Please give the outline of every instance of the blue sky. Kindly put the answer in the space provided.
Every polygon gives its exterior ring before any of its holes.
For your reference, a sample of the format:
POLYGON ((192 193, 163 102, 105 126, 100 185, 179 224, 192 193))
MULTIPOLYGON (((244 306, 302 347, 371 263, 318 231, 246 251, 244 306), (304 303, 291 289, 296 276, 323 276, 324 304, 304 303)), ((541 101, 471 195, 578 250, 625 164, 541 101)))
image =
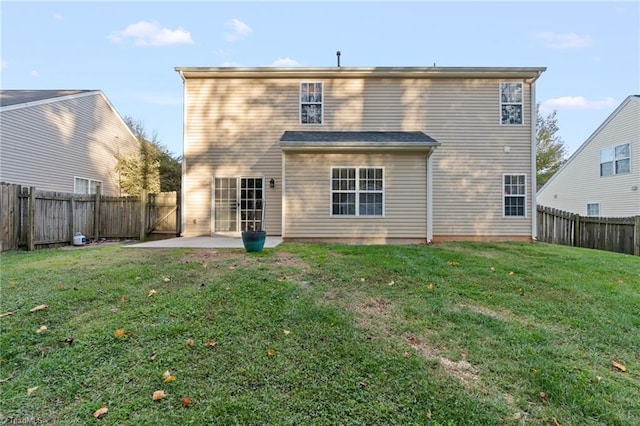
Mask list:
POLYGON ((556 109, 561 138, 572 154, 628 95, 640 94, 640 1, 615 2, 456 2, 334 2, 214 2, 122 1, 102 2, 6 1, 1 2, 1 88, 6 89, 102 89, 120 114, 141 121, 149 134, 154 134, 174 154, 182 154, 182 83, 175 66, 336 66, 336 51, 341 50, 341 66, 483 66, 548 67, 537 83, 537 99, 544 115, 556 109))

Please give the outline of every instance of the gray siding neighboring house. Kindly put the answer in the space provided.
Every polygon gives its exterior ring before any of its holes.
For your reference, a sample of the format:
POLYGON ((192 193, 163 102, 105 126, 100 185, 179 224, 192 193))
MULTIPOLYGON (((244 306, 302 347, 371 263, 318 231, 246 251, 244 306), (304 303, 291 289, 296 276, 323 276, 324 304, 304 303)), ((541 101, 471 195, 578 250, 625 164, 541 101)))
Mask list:
POLYGON ((626 98, 613 112, 576 151, 566 162, 538 192, 536 201, 541 205, 585 216, 614 217, 624 217, 640 215, 640 95, 633 95, 626 98))
POLYGON ((34 187, 49 191, 87 193, 95 191, 96 184, 101 183, 103 194, 120 195, 117 174, 115 170, 117 153, 126 154, 138 149, 138 141, 102 91, 96 90, 1 90, 0 98, 0 181, 34 187))
POLYGON ((535 83, 545 68, 444 67, 320 68, 235 68, 177 67, 184 84, 183 233, 187 236, 235 233, 254 227, 261 211, 251 210, 256 198, 266 199, 266 232, 296 241, 345 241, 370 243, 460 240, 531 240, 535 235, 535 83))

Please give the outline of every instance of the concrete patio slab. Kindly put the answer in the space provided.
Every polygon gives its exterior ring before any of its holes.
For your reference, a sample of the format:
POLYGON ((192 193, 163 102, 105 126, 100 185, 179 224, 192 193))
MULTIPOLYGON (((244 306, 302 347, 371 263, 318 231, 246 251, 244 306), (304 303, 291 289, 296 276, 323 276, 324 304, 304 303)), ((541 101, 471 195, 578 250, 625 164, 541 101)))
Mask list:
MULTIPOLYGON (((198 237, 179 237, 161 240, 130 244, 122 247, 131 248, 244 248, 243 242, 241 237, 211 236, 202 236, 198 237)), ((267 236, 265 241, 264 248, 274 248, 281 244, 284 240, 280 237, 274 236, 267 236)))

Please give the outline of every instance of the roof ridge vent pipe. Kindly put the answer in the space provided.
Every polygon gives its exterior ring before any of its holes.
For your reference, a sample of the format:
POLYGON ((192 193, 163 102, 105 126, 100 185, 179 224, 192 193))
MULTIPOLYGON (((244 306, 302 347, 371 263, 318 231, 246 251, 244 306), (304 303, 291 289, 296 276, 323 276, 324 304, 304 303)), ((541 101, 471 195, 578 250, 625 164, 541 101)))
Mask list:
POLYGON ((337 58, 337 67, 340 67, 340 60, 341 52, 339 51, 336 52, 337 58))

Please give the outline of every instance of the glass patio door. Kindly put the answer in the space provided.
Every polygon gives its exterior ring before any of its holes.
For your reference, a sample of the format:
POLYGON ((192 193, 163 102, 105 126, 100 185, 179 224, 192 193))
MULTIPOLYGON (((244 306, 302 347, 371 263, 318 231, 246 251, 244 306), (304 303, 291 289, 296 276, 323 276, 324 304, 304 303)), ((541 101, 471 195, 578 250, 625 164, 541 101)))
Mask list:
POLYGON ((264 179, 260 177, 228 177, 224 178, 214 178, 213 196, 214 200, 213 225, 213 232, 222 233, 235 233, 246 230, 262 230, 262 212, 264 205, 264 179))

